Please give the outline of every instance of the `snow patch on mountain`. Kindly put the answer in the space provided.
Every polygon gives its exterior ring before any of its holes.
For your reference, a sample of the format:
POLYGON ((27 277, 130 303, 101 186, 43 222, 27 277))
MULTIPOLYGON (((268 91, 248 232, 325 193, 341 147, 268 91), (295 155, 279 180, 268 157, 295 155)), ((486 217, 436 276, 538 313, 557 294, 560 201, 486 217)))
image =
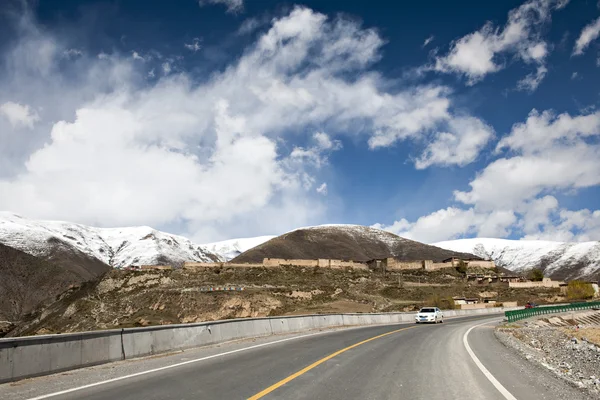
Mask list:
POLYGON ((270 240, 276 236, 257 236, 259 237, 231 239, 202 245, 204 247, 209 251, 220 256, 227 261, 231 260, 246 251, 270 240))
MULTIPOLYGON (((397 242, 398 238, 394 235, 388 232, 360 225, 344 224, 325 224, 321 225, 304 227, 294 229, 286 233, 289 233, 300 230, 318 230, 326 232, 330 228, 332 233, 336 233, 341 230, 345 231, 358 238, 363 238, 367 237, 382 241, 389 246, 394 246, 397 242)), ((244 252, 262 244, 276 237, 271 235, 257 237, 233 239, 210 243, 201 246, 229 261, 244 252)))
POLYGON ((546 275, 568 279, 598 277, 600 273, 600 241, 572 243, 534 240, 514 240, 487 238, 476 238, 474 239, 462 239, 432 243, 435 246, 455 251, 472 253, 480 257, 494 260, 497 265, 519 273, 535 268, 543 268, 546 275))
POLYGON ((329 230, 333 233, 343 231, 358 239, 368 239, 385 243, 390 248, 398 244, 398 240, 403 240, 408 241, 408 239, 402 238, 392 233, 382 230, 366 226, 350 224, 324 224, 320 225, 298 228, 289 232, 293 232, 299 230, 318 230, 322 232, 326 232, 329 230))
POLYGON ((72 247, 113 267, 119 268, 135 265, 175 264, 187 261, 207 262, 214 261, 224 261, 221 257, 211 252, 204 247, 193 243, 187 238, 158 231, 149 227, 105 228, 98 228, 77 224, 59 221, 44 221, 28 219, 9 212, 0 212, 0 242, 6 245, 36 256, 47 256, 58 243, 72 247))
MULTIPOLYGON (((146 226, 119 228, 98 228, 61 221, 45 221, 28 219, 9 212, 0 212, 0 243, 4 244, 36 256, 47 256, 55 246, 69 246, 114 267, 119 268, 135 265, 177 264, 187 261, 205 262, 230 260, 247 251, 276 237, 264 236, 228 240, 201 245, 193 243, 187 238, 162 232, 146 226)), ((458 252, 473 254, 485 259, 492 259, 498 265, 518 273, 539 267, 545 270, 546 275, 561 278, 600 278, 600 242, 571 243, 531 240, 513 240, 486 238, 463 239, 433 243, 437 247, 458 252)), ((398 237, 382 230, 356 225, 330 224, 295 229, 318 229, 325 232, 330 228, 333 234, 341 230, 361 238, 370 237, 392 246, 397 243, 398 237)))

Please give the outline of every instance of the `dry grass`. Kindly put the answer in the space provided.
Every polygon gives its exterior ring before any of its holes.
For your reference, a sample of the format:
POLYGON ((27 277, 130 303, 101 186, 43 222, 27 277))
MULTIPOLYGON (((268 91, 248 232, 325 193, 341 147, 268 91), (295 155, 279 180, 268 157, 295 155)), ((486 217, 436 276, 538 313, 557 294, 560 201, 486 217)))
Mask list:
POLYGON ((590 342, 600 346, 600 328, 583 328, 576 331, 569 331, 569 333, 579 339, 586 338, 590 342))
POLYGON ((290 267, 273 268, 233 268, 139 272, 112 270, 100 283, 87 285, 64 296, 45 311, 44 318, 24 324, 12 332, 22 336, 41 332, 54 333, 174 323, 186 323, 220 319, 314 313, 399 311, 406 312, 418 310, 422 305, 436 305, 448 309, 451 296, 459 295, 473 297, 491 290, 497 292, 501 301, 518 300, 522 302, 554 295, 554 289, 515 291, 507 287, 470 285, 454 271, 408 271, 384 274, 362 270, 290 267), (200 292, 200 288, 213 286, 241 286, 247 289, 239 292, 200 292), (412 286, 407 282, 416 282, 428 285, 412 286))

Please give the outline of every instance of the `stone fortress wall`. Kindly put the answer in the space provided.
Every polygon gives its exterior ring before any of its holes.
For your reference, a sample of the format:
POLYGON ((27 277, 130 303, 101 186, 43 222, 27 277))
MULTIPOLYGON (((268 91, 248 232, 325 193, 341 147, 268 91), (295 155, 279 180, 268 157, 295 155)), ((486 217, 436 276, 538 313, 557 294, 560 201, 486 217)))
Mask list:
MULTIPOLYGON (((185 262, 183 267, 187 269, 206 268, 248 268, 265 267, 269 268, 287 266, 299 267, 343 269, 347 268, 367 270, 369 269, 390 271, 405 270, 420 270, 433 271, 446 268, 455 268, 460 260, 454 258, 440 263, 436 263, 431 260, 407 261, 400 261, 389 256, 388 258, 372 260, 367 262, 359 262, 350 260, 328 259, 294 259, 264 258, 262 263, 242 263, 220 262, 185 262)), ((495 268, 494 261, 472 260, 464 260, 463 262, 469 267, 489 268, 490 269, 495 268)))

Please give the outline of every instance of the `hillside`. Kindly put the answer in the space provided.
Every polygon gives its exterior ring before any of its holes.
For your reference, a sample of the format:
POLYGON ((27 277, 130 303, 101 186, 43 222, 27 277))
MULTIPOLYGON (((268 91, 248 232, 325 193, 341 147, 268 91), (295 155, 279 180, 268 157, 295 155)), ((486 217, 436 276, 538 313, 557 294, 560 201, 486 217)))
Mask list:
POLYGON ((52 262, 32 256, 14 248, 0 244, 0 320, 16 322, 22 319, 26 315, 45 303, 54 301, 58 295, 71 287, 76 286, 84 282, 97 279, 111 268, 82 254, 61 252, 60 245, 55 246, 53 252, 49 256, 52 262))
POLYGON ((494 260, 497 265, 514 272, 520 273, 535 268, 542 268, 546 275, 558 279, 573 279, 577 278, 590 279, 600 279, 600 242, 571 243, 533 240, 512 240, 484 238, 476 239, 462 239, 435 243, 434 245, 445 249, 462 252, 470 252, 480 257, 494 260))
POLYGON ((453 256, 466 257, 473 257, 473 254, 460 253, 402 238, 389 232, 363 226, 351 225, 325 225, 298 229, 267 241, 249 250, 234 258, 233 262, 259 263, 265 258, 306 259, 338 259, 358 261, 366 261, 377 258, 393 257, 405 261, 425 259, 439 261, 453 256))
POLYGON ((35 256, 46 258, 78 258, 82 255, 95 260, 99 263, 119 268, 135 265, 179 264, 186 261, 221 261, 220 257, 212 253, 202 246, 193 243, 187 238, 158 231, 149 227, 105 228, 98 228, 60 221, 42 221, 29 219, 7 212, 0 212, 0 242, 35 256))
POLYGON ((248 268, 233 268, 189 270, 184 269, 140 272, 113 269, 98 282, 65 292, 59 300, 10 332, 8 336, 72 332, 140 326, 195 322, 236 318, 302 314, 361 312, 412 311, 424 305, 436 305, 447 309, 452 295, 476 297, 483 293, 495 292, 497 301, 519 301, 521 305, 528 301, 540 303, 563 301, 558 288, 513 289, 500 285, 482 287, 465 281, 464 276, 453 269, 428 272, 422 270, 396 271, 384 274, 366 270, 331 269, 327 268, 252 267, 248 268), (220 286, 244 287, 244 291, 208 291, 203 289, 220 286))

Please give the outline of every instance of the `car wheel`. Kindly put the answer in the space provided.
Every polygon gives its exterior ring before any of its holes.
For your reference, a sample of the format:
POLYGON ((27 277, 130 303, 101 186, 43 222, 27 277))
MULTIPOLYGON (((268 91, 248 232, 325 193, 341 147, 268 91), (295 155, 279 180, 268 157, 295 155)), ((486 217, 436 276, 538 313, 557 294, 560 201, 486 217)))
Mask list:
POLYGON ((445 321, 442 319, 441 318, 440 323, 443 323, 445 321))

